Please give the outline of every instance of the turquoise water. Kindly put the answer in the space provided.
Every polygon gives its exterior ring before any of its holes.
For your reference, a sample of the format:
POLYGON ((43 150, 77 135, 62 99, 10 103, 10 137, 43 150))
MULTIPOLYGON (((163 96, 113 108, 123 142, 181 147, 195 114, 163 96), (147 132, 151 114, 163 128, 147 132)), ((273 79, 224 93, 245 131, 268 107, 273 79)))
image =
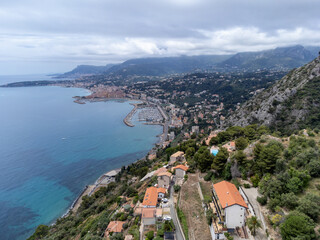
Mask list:
POLYGON ((126 165, 144 156, 153 146, 162 130, 161 126, 143 125, 134 118, 135 127, 131 128, 122 123, 124 118, 134 107, 127 102, 112 101, 82 104, 77 104, 73 102, 72 96, 89 94, 86 90, 80 89, 53 87, 32 87, 30 88, 0 88, 0 213, 0 240, 24 239, 30 235, 38 224, 49 224, 65 213, 85 185, 93 183, 100 175, 112 169, 126 165))
POLYGON ((211 154, 215 156, 218 154, 219 150, 217 149, 211 149, 211 154))

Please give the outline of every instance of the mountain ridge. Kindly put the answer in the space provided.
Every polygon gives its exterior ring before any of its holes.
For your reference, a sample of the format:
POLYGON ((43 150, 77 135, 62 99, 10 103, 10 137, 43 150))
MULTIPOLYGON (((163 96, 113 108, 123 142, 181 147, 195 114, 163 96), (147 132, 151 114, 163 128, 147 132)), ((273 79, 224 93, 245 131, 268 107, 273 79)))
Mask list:
POLYGON ((320 127, 320 112, 319 108, 320 104, 320 56, 309 63, 291 71, 284 77, 269 88, 263 91, 245 103, 235 112, 228 117, 225 124, 229 126, 234 125, 243 126, 254 123, 262 124, 285 133, 289 133, 294 130, 309 127, 320 127))
POLYGON ((317 53, 317 47, 304 47, 300 45, 278 48, 269 50, 254 52, 241 52, 236 54, 226 55, 205 55, 191 56, 143 58, 130 59, 119 64, 109 64, 105 66, 101 66, 81 65, 69 72, 60 75, 59 78, 74 77, 80 77, 84 75, 92 75, 96 74, 120 76, 125 77, 136 75, 141 76, 162 76, 174 74, 188 73, 198 71, 255 71, 259 69, 267 69, 284 70, 288 71, 293 68, 301 66, 315 58, 317 53))

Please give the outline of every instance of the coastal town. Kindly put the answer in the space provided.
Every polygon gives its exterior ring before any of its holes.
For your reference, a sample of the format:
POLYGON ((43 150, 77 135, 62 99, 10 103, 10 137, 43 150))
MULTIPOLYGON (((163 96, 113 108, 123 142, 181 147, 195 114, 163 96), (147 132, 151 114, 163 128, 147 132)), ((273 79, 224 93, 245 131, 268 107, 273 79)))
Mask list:
MULTIPOLYGON (((170 156, 168 162, 160 165, 154 170, 145 174, 141 179, 134 177, 129 181, 140 186, 138 190, 139 200, 131 197, 121 196, 121 203, 113 209, 112 214, 114 220, 110 221, 103 234, 104 239, 112 239, 116 236, 123 236, 124 240, 142 239, 174 239, 178 240, 193 239, 265 239, 265 220, 261 213, 261 209, 253 196, 258 195, 256 190, 242 187, 228 181, 222 180, 215 183, 207 182, 204 175, 199 172, 190 172, 185 153, 181 151, 177 151, 170 156), (263 224, 263 229, 254 229, 257 233, 247 226, 246 222, 253 217, 259 219, 263 224), (137 232, 132 232, 129 227, 132 223, 131 214, 138 225, 137 232), (192 193, 192 198, 187 196, 192 193)), ((82 196, 91 196, 101 188, 119 182, 119 174, 125 169, 116 169, 101 176, 94 185, 88 187, 89 191, 85 191, 82 196)), ((229 142, 223 146, 231 154, 236 151, 234 142, 229 142)), ((80 197, 76 206, 72 210, 76 212, 82 201, 80 197)), ((218 132, 213 132, 207 140, 216 136, 218 132)), ((208 147, 213 155, 217 155, 212 150, 216 146, 208 147)), ((248 182, 242 182, 246 186, 248 182)))
MULTIPOLYGON (((138 190, 139 199, 121 196, 121 203, 112 210, 112 219, 103 233, 104 239, 116 239, 116 236, 123 236, 124 240, 174 239, 178 240, 195 239, 253 239, 259 237, 258 239, 265 239, 265 220, 255 197, 259 195, 256 188, 254 192, 233 183, 223 180, 215 183, 204 181, 205 175, 200 172, 190 172, 185 152, 176 150, 167 161, 157 166, 153 171, 148 172, 140 178, 134 177, 128 182, 140 186, 138 190), (263 229, 249 229, 246 223, 252 217, 263 223, 263 229), (127 215, 134 217, 137 231, 131 231, 132 220, 127 215), (187 198, 190 193, 194 197, 191 199, 187 198), (194 214, 192 208, 197 209, 194 214)), ((212 144, 212 139, 216 139, 221 130, 213 130, 213 126, 199 125, 190 125, 190 117, 193 124, 197 123, 203 119, 206 111, 201 108, 193 107, 194 111, 179 107, 167 101, 151 97, 143 93, 141 94, 130 92, 130 94, 120 94, 128 99, 139 101, 138 103, 132 103, 134 109, 124 118, 124 123, 129 127, 134 127, 132 120, 136 113, 138 120, 148 124, 157 124, 163 126, 163 132, 157 144, 142 161, 156 161, 158 151, 166 149, 177 141, 187 142, 209 131, 203 141, 208 150, 213 157, 218 154, 220 147, 212 144)), ((72 212, 78 210, 85 196, 92 196, 102 188, 115 183, 119 182, 119 178, 124 169, 116 169, 101 176, 94 184, 87 187, 72 206, 72 212)), ((222 146, 230 156, 236 151, 235 141, 229 141, 222 146)), ((106 101, 104 95, 98 96, 81 97, 80 101, 106 101)), ((217 114, 224 109, 223 103, 219 101, 219 95, 215 95, 215 110, 217 114)), ((118 94, 122 90, 114 87, 111 89, 107 88, 107 92, 114 91, 118 94)), ((208 120, 207 125, 215 123, 208 120)), ((242 184, 248 185, 247 181, 242 184)))
POLYGON ((236 84, 241 77, 241 82, 257 80, 264 83, 248 89, 246 93, 252 96, 259 94, 274 78, 281 76, 283 72, 256 72, 255 77, 247 76, 245 72, 236 74, 224 73, 193 74, 189 75, 169 77, 155 81, 136 81, 124 86, 113 81, 101 83, 80 80, 53 84, 65 87, 81 87, 89 90, 90 94, 86 96, 74 96, 74 103, 83 104, 110 100, 129 101, 133 108, 122 121, 129 127, 133 127, 137 124, 160 125, 164 128, 158 141, 145 157, 131 165, 110 171, 104 174, 92 185, 87 186, 72 205, 66 218, 77 216, 102 192, 118 190, 123 193, 107 208, 103 208, 108 214, 103 228, 99 228, 101 238, 113 240, 118 239, 150 240, 173 239, 180 240, 195 239, 258 239, 279 238, 279 233, 273 230, 265 217, 269 212, 257 201, 261 197, 252 172, 249 179, 239 166, 242 159, 251 158, 253 149, 261 136, 268 133, 268 129, 254 125, 243 128, 235 127, 228 131, 218 130, 223 128, 225 116, 237 110, 246 98, 230 96, 240 94, 236 91, 228 93, 210 90, 208 81, 226 82, 232 81, 236 84), (235 142, 244 137, 245 149, 235 142), (264 77, 259 80, 259 73, 264 77))

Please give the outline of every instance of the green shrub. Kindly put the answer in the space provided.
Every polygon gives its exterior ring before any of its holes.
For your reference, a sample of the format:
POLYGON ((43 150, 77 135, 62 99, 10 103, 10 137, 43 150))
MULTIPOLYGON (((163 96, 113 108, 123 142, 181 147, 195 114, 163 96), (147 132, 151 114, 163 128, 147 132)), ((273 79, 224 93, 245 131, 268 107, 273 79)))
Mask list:
POLYGON ((267 196, 263 196, 259 197, 258 195, 257 200, 262 206, 263 206, 267 204, 267 200, 268 202, 267 196))

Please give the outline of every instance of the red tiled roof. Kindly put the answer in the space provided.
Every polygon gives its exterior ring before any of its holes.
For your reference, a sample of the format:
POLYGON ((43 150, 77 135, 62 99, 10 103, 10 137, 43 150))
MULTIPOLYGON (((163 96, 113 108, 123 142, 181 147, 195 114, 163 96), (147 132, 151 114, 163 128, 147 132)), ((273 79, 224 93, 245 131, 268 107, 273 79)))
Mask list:
POLYGON ((112 232, 118 233, 122 232, 123 228, 123 224, 126 222, 123 221, 111 221, 108 226, 107 229, 107 231, 112 232))
POLYGON ((156 208, 144 208, 142 211, 142 218, 154 218, 156 213, 156 208))
POLYGON ((167 190, 164 188, 148 187, 150 188, 147 188, 142 205, 145 206, 156 206, 156 205, 158 201, 158 193, 162 193, 165 194, 167 190))
POLYGON ((157 193, 162 193, 164 194, 168 191, 164 188, 157 188, 157 193))
POLYGON ((185 171, 189 170, 188 169, 188 167, 184 165, 176 165, 178 166, 174 167, 174 169, 181 169, 185 171))
POLYGON ((213 185, 215 191, 222 207, 223 209, 229 206, 234 205, 238 205, 248 208, 248 207, 241 195, 234 184, 231 183, 226 181, 223 181, 213 185))
POLYGON ((157 188, 155 187, 150 187, 148 188, 147 188, 144 198, 143 203, 141 203, 145 206, 156 206, 158 199, 158 195, 157 188))

